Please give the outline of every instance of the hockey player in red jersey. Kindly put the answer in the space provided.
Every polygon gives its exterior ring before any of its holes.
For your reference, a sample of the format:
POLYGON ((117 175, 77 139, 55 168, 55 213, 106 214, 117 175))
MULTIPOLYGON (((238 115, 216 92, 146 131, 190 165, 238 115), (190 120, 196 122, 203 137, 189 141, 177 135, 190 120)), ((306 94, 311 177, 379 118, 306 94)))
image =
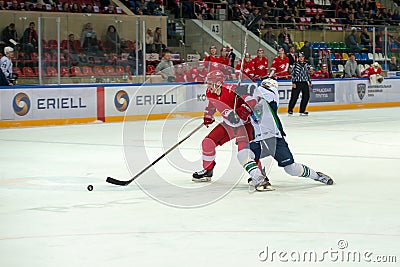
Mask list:
POLYGON ((286 80, 291 78, 289 74, 288 67, 289 69, 289 60, 287 56, 286 57, 285 52, 283 48, 278 49, 278 56, 275 57, 271 65, 271 71, 269 75, 269 77, 271 77, 278 80, 280 79, 282 80, 286 80))
POLYGON ((319 79, 323 79, 330 78, 330 77, 327 64, 322 64, 321 67, 321 69, 315 73, 316 78, 319 79))
POLYGON ((191 77, 192 81, 199 82, 205 82, 205 81, 207 74, 208 73, 206 67, 205 69, 205 64, 203 61, 199 61, 198 63, 198 67, 193 67, 190 72, 191 77))
POLYGON ((220 69, 219 68, 220 59, 219 56, 215 53, 217 53, 217 49, 216 46, 212 45, 210 48, 210 54, 205 56, 204 59, 204 60, 206 63, 206 67, 209 72, 220 69))
POLYGON ((315 71, 314 67, 310 66, 309 72, 310 76, 310 79, 316 79, 317 77, 317 75, 315 71))
MULTIPOLYGON (((213 174, 213 169, 215 165, 216 147, 221 146, 227 142, 235 138, 238 146, 238 151, 244 148, 253 137, 253 128, 249 117, 253 111, 251 105, 256 105, 256 100, 248 99, 244 96, 237 98, 235 92, 235 85, 231 84, 224 84, 224 74, 220 71, 213 71, 207 75, 207 83, 206 96, 209 101, 204 113, 203 121, 206 126, 211 125, 215 120, 214 115, 217 110, 223 118, 223 122, 219 123, 202 141, 203 170, 194 172, 192 180, 196 182, 209 182, 213 174), (235 98, 236 100, 236 108, 235 105, 235 98)), ((261 183, 269 182, 266 180, 261 183)))
POLYGON ((268 57, 267 59, 264 55, 264 50, 261 48, 260 47, 257 51, 257 56, 252 59, 253 64, 255 69, 255 75, 254 79, 257 80, 261 80, 267 77, 268 75, 268 57))
POLYGON ((379 67, 379 63, 377 62, 376 62, 371 65, 371 66, 367 68, 363 71, 361 73, 362 77, 366 78, 370 78, 372 74, 373 75, 380 75, 382 71, 383 70, 379 67))
MULTIPOLYGON (((251 55, 248 53, 246 53, 242 72, 243 77, 241 78, 245 79, 249 78, 249 79, 253 80, 255 75, 255 70, 253 62, 251 59, 251 55)), ((237 65, 235 71, 236 77, 239 78, 241 66, 241 60, 240 60, 237 65)))
POLYGON ((175 82, 186 82, 186 76, 183 70, 183 66, 184 65, 180 64, 175 67, 175 82))

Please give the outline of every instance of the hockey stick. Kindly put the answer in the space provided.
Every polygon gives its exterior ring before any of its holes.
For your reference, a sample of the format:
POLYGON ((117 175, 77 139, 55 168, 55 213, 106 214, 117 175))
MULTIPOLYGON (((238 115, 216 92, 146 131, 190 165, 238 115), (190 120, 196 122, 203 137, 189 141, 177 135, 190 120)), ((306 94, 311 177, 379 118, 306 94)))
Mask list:
POLYGON ((202 124, 197 127, 181 140, 173 146, 151 163, 129 180, 125 181, 122 181, 111 177, 107 177, 106 182, 116 185, 123 186, 127 186, 154 165, 168 154, 185 141, 204 126, 203 122, 202 124))

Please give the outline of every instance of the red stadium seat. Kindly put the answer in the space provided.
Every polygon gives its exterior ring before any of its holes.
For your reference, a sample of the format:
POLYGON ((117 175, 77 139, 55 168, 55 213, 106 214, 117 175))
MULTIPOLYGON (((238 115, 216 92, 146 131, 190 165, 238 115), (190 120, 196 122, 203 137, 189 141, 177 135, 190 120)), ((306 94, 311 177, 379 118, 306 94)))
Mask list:
POLYGON ((83 75, 86 76, 94 76, 94 74, 91 67, 89 66, 83 66, 82 71, 83 71, 83 75))
POLYGON ((115 69, 111 66, 105 66, 104 70, 105 74, 105 75, 110 76, 115 76, 118 74, 113 70, 115 69))
POLYGON ((49 66, 46 68, 47 74, 49 77, 54 77, 58 76, 57 70, 53 67, 51 66, 49 66))
POLYGON ((18 67, 13 67, 12 70, 14 74, 15 72, 18 76, 19 77, 24 77, 23 73, 21 71, 18 67))
POLYGON ((71 69, 71 75, 69 76, 74 77, 82 77, 83 75, 80 68, 77 66, 72 66, 71 69))
POLYGON ((70 75, 69 68, 65 66, 62 66, 60 67, 61 77, 69 77, 70 75))
POLYGON ((100 76, 106 76, 104 72, 102 67, 100 66, 94 66, 93 71, 95 75, 100 76))
POLYGON ((28 67, 23 67, 23 73, 25 77, 37 77, 33 71, 32 68, 28 67))
POLYGON ((118 75, 124 75, 125 73, 124 67, 122 66, 116 66, 115 68, 117 76, 118 75))

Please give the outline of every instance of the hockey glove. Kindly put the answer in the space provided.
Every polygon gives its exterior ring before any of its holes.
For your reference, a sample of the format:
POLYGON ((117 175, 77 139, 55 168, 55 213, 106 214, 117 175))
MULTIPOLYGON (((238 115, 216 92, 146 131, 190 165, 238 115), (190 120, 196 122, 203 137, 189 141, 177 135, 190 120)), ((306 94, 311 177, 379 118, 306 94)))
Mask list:
POLYGON ((205 114, 203 118, 203 122, 206 127, 207 125, 207 127, 215 121, 214 117, 209 115, 205 114))
POLYGON ((251 108, 244 104, 243 103, 240 107, 236 108, 236 112, 239 117, 244 121, 246 121, 251 114, 252 112, 251 108))
POLYGON ((240 119, 236 113, 232 110, 228 115, 228 117, 227 118, 230 123, 234 124, 238 124, 240 121, 240 119))

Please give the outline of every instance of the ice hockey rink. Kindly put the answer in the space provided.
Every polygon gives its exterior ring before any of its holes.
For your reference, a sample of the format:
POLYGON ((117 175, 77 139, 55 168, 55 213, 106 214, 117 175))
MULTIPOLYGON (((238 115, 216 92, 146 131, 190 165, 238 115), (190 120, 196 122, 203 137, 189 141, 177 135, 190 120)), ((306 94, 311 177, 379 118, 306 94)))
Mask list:
POLYGON ((339 111, 312 112, 309 117, 281 115, 289 144, 296 160, 331 176, 337 184, 328 186, 307 179, 291 177, 273 163, 268 175, 276 191, 248 193, 247 178, 237 160, 234 144, 228 144, 217 151, 217 163, 214 182, 207 185, 192 184, 190 172, 201 169, 200 143, 210 129, 204 128, 194 134, 176 150, 127 187, 119 187, 104 182, 107 176, 123 179, 129 179, 201 123, 200 119, 183 118, 160 121, 88 124, 47 127, 0 129, 0 266, 8 267, 135 266, 374 266, 399 266, 400 258, 399 168, 400 164, 400 108, 382 108, 339 111), (91 183, 95 189, 90 192, 85 188, 91 183))

